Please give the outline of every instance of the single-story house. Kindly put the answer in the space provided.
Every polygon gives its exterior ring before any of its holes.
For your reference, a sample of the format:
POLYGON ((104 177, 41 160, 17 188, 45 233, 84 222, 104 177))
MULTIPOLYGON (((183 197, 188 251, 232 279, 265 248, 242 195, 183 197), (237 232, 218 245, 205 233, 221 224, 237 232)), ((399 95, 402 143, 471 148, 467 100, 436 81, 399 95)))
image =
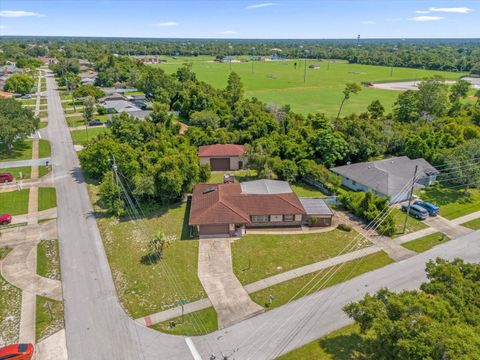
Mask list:
POLYGON ((38 57, 38 60, 42 62, 45 65, 56 64, 60 61, 56 58, 52 57, 40 56, 42 57, 38 57))
POLYGON ((245 234, 248 228, 285 227, 300 226, 309 222, 312 217, 315 221, 312 226, 330 226, 333 213, 327 213, 323 206, 323 199, 307 199, 307 210, 287 182, 272 180, 257 180, 242 183, 227 182, 222 184, 196 184, 192 194, 189 221, 189 225, 198 228, 199 236, 241 236, 245 234), (321 217, 330 219, 328 220, 317 220, 321 217))
POLYGON ((85 85, 94 85, 95 81, 97 77, 97 73, 93 71, 87 71, 80 73, 80 75, 81 83, 85 85))
POLYGON ((246 151, 244 145, 230 144, 216 144, 210 145, 200 146, 198 153, 201 164, 210 164, 211 170, 214 171, 220 171, 237 170, 242 169, 245 165, 244 155, 246 151))
POLYGON ((376 195, 389 198, 390 202, 396 203, 408 200, 409 196, 409 187, 413 178, 416 166, 418 166, 416 181, 414 186, 417 188, 428 186, 434 183, 439 172, 423 158, 412 160, 406 156, 403 156, 368 162, 359 163, 332 168, 331 171, 340 176, 342 180, 342 185, 354 191, 371 191, 376 195))

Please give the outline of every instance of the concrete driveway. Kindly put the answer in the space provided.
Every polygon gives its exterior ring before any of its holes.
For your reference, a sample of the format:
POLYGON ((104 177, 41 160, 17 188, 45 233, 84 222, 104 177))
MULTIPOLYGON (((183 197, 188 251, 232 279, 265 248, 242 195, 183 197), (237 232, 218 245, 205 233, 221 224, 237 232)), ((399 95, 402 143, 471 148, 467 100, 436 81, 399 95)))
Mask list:
POLYGON ((230 244, 230 239, 226 238, 217 238, 213 239, 201 239, 199 242, 198 276, 207 294, 217 313, 219 329, 227 327, 263 312, 263 308, 251 300, 247 292, 243 287, 233 272, 230 244))

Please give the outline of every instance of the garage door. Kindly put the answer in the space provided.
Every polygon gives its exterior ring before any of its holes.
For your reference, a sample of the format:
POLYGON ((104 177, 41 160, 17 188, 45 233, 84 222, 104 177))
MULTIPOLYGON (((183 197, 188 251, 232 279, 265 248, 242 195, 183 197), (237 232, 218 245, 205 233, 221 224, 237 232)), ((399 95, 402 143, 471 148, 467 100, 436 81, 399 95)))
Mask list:
POLYGON ((220 225, 201 225, 199 228, 199 234, 202 235, 209 235, 224 234, 228 234, 229 232, 229 225, 227 224, 222 224, 220 225))
POLYGON ((217 171, 230 170, 230 159, 228 158, 211 158, 210 161, 211 170, 213 171, 217 171))

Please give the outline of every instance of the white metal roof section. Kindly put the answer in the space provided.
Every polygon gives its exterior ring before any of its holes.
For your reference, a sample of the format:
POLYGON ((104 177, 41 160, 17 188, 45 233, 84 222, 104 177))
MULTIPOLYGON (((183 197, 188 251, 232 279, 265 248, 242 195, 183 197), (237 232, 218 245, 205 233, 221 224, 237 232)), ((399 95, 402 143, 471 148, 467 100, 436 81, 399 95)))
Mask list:
POLYGON ((301 198, 299 199, 307 214, 308 215, 333 215, 333 213, 326 203, 321 199, 315 198, 301 198))
POLYGON ((292 190, 288 182, 275 180, 268 180, 262 179, 264 180, 258 180, 243 182, 239 185, 241 185, 242 194, 276 194, 291 193, 292 190))

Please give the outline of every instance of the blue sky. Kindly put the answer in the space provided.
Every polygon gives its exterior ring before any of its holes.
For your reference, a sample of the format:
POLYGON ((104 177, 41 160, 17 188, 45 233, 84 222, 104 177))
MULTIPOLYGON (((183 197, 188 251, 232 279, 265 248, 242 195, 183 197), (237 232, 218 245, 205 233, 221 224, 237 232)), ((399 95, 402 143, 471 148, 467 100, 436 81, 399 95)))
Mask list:
POLYGON ((416 37, 451 38, 480 38, 480 0, 448 1, 418 0, 314 0, 306 1, 268 0, 253 1, 235 0, 216 0, 204 1, 172 0, 168 1, 158 0, 146 1, 124 0, 111 1, 97 0, 72 1, 66 0, 40 0, 34 1, 12 0, 0 0, 0 35, 22 35, 135 37, 222 38, 354 38, 358 33, 364 38, 412 38, 416 37))

